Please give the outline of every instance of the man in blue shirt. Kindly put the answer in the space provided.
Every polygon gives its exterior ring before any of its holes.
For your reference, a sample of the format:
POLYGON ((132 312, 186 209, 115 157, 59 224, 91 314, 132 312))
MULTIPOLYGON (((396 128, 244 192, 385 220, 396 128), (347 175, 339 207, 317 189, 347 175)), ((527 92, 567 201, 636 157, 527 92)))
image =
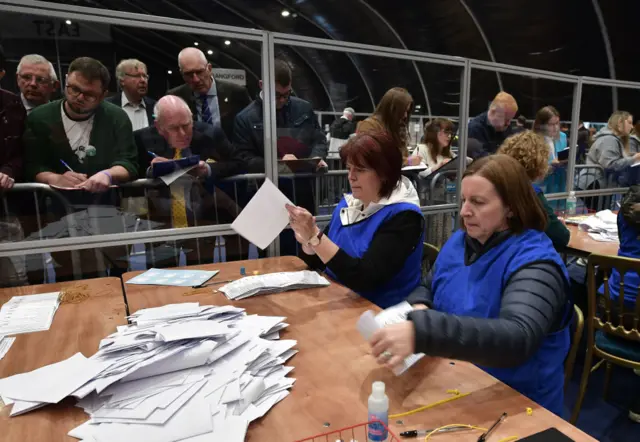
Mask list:
POLYGON ((236 114, 247 106, 251 100, 245 87, 221 80, 215 81, 213 77, 211 65, 202 51, 192 47, 183 49, 178 56, 178 62, 181 74, 185 82, 182 86, 169 90, 166 94, 180 96, 188 105, 193 115, 193 120, 222 127, 227 137, 231 139, 234 121, 236 114))
POLYGON ((518 110, 518 106, 516 101, 513 96, 505 92, 499 92, 490 105, 489 110, 472 119, 469 123, 468 128, 468 138, 476 140, 482 145, 482 150, 473 153, 473 158, 494 154, 505 139, 514 134, 510 126, 512 120, 515 116, 518 110))

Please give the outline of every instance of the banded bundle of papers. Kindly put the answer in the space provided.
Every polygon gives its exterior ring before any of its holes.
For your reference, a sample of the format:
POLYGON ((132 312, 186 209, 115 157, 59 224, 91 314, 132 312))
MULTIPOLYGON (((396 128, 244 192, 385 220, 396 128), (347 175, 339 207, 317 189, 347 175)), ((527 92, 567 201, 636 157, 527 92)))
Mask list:
POLYGON ((59 292, 34 295, 12 297, 8 302, 4 304, 0 310, 0 336, 5 335, 11 335, 48 330, 52 323, 56 312, 59 306, 59 292))
POLYGON ((76 404, 91 416, 89 420, 69 433, 73 437, 89 442, 126 441, 141 440, 158 442, 243 441, 250 422, 263 416, 277 403, 286 397, 296 379, 285 377, 294 368, 283 366, 295 353, 296 340, 278 340, 280 330, 286 327, 285 318, 248 315, 242 309, 231 306, 202 306, 197 303, 184 303, 140 310, 130 317, 132 325, 118 327, 118 331, 102 340, 98 352, 89 359, 79 353, 64 361, 0 380, 0 394, 6 404, 13 404, 12 416, 73 396, 81 400, 76 404))
MULTIPOLYGON (((407 302, 403 302, 394 306, 388 308, 376 315, 370 310, 363 313, 357 323, 357 328, 365 340, 369 341, 375 331, 388 325, 399 323, 407 320, 407 314, 413 310, 411 305, 407 302)), ((423 357, 425 353, 418 353, 409 356, 404 360, 402 364, 394 369, 394 373, 397 377, 402 374, 423 357)))
POLYGON ((329 286, 329 281, 316 272, 306 270, 295 272, 283 272, 260 275, 248 276, 232 282, 219 288, 219 291, 223 293, 231 300, 237 300, 246 298, 260 294, 268 294, 300 289, 329 286))

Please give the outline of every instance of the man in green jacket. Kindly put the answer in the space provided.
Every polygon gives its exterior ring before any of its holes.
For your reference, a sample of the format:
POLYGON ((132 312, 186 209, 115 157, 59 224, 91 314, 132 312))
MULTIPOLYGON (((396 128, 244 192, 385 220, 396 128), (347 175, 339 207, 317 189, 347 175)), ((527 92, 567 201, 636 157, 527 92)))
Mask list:
MULTIPOLYGON (((113 185, 135 179, 137 175, 137 151, 133 136, 131 123, 126 113, 119 107, 104 101, 110 81, 110 76, 106 67, 99 61, 88 57, 76 58, 70 65, 65 83, 64 98, 38 107, 31 112, 27 118, 24 140, 25 152, 25 177, 27 181, 34 181, 56 187, 69 202, 75 212, 86 212, 84 217, 79 213, 74 214, 76 221, 86 219, 90 226, 106 220, 110 227, 122 225, 120 219, 109 221, 110 217, 119 217, 113 209, 105 206, 113 205, 110 192, 100 196, 113 185)), ((104 276, 107 268, 112 267, 111 275, 116 275, 117 257, 126 256, 126 247, 112 247, 100 249, 84 249, 77 252, 55 252, 51 254, 57 263, 56 276, 57 281, 70 279, 73 269, 76 276, 91 277, 104 276)), ((102 233, 92 228, 89 234, 102 233)))
POLYGON ((109 72, 100 61, 87 57, 80 57, 71 62, 66 79, 65 98, 51 102, 34 109, 27 119, 24 141, 26 154, 26 179, 59 187, 84 189, 91 192, 99 192, 107 190, 111 184, 128 181, 136 178, 137 168, 137 151, 134 140, 130 120, 122 109, 104 101, 110 80, 109 72))

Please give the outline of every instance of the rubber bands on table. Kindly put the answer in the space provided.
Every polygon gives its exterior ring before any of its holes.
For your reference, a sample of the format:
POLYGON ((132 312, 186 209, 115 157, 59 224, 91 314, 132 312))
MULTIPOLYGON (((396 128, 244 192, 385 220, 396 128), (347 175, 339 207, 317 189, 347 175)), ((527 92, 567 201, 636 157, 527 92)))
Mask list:
POLYGON ((472 393, 463 393, 457 392, 457 394, 451 393, 455 395, 454 396, 423 406, 417 408, 406 412, 390 415, 389 418, 394 419, 414 414, 446 403, 463 398, 471 394, 472 393))
POLYGON ((84 301, 90 297, 88 284, 75 284, 71 286, 60 290, 59 297, 60 304, 76 304, 80 303, 84 301))
POLYGON ((426 442, 433 435, 441 431, 441 430, 453 427, 462 427, 474 430, 483 431, 487 431, 487 429, 485 428, 471 425, 463 424, 449 424, 440 427, 433 430, 425 436, 424 441, 426 442))

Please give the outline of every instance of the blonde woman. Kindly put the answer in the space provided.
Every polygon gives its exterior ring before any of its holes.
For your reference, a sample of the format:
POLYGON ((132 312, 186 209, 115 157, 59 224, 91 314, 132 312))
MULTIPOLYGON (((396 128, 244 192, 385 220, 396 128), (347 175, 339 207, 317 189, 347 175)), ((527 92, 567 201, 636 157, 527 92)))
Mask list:
POLYGON ((562 222, 558 219, 540 187, 533 183, 539 181, 546 176, 549 166, 549 158, 551 146, 544 137, 530 130, 526 130, 509 138, 503 143, 498 152, 510 156, 518 161, 524 168, 532 184, 537 196, 545 210, 548 220, 545 232, 556 248, 562 248, 566 246, 570 239, 570 232, 562 222))
MULTIPOLYGON (((623 111, 616 111, 610 117, 607 126, 594 136, 594 141, 586 157, 586 166, 602 166, 606 171, 620 172, 634 164, 640 162, 640 153, 632 153, 630 149, 630 134, 633 127, 633 118, 630 113, 623 111)), ((607 186, 600 168, 585 168, 579 173, 577 187, 581 190, 588 190, 597 189, 607 186)), ((587 197, 584 204, 590 209, 597 209, 597 197, 587 197)))

